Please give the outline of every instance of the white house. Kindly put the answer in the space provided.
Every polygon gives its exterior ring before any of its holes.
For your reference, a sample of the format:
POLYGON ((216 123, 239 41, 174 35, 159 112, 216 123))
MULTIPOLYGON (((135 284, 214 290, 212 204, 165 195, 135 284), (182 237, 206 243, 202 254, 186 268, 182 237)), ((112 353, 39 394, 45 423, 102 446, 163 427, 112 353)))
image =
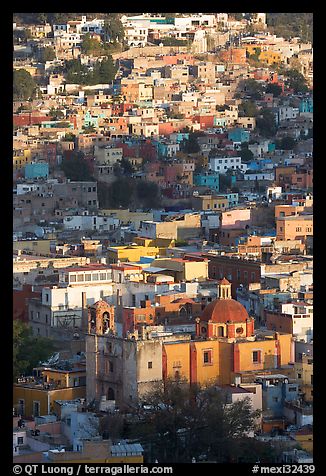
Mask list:
POLYGON ((292 316, 293 330, 293 336, 299 340, 303 340, 309 343, 313 338, 313 304, 309 304, 304 302, 287 303, 281 304, 281 314, 287 314, 292 316))
POLYGON ((263 171, 259 172, 246 172, 244 175, 244 180, 249 180, 253 181, 258 180, 269 180, 273 181, 274 179, 274 173, 272 172, 263 171))
POLYGON ((106 216, 108 217, 89 215, 70 215, 63 218, 64 229, 83 230, 111 231, 117 229, 120 224, 120 220, 117 218, 106 216))
POLYGON ((211 157, 210 159, 209 157, 209 162, 208 166, 210 170, 221 173, 226 173, 226 171, 230 169, 234 170, 238 169, 245 173, 247 169, 247 164, 242 164, 241 159, 241 157, 211 157))
POLYGON ((128 46, 132 47, 133 46, 142 47, 146 46, 148 39, 148 28, 140 25, 140 26, 131 24, 133 23, 129 23, 125 28, 125 39, 128 45, 128 46))

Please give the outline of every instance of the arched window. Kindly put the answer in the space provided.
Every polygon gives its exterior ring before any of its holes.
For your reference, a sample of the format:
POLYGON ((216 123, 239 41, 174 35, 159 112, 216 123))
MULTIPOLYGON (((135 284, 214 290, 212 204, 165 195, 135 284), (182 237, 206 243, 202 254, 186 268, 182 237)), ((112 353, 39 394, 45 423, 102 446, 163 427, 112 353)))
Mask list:
POLYGON ((110 314, 108 312, 104 312, 102 317, 102 321, 103 333, 107 333, 109 331, 110 327, 110 314))
POLYGON ((205 334, 206 332, 206 327, 202 326, 201 329, 201 333, 205 334))
POLYGON ((224 327, 222 326, 218 326, 218 337, 224 337, 224 327))
POLYGON ((181 319, 182 317, 183 319, 187 317, 187 312, 185 308, 186 307, 181 307, 179 311, 179 315, 181 319))

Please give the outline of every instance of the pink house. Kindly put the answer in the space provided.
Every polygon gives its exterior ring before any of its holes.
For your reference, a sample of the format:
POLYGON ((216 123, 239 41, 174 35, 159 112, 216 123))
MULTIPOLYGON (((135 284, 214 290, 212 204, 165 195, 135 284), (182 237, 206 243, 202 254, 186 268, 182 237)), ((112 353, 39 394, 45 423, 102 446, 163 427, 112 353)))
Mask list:
POLYGON ((230 210, 222 212, 221 221, 221 228, 240 229, 245 229, 246 227, 251 225, 251 209, 238 209, 230 210))

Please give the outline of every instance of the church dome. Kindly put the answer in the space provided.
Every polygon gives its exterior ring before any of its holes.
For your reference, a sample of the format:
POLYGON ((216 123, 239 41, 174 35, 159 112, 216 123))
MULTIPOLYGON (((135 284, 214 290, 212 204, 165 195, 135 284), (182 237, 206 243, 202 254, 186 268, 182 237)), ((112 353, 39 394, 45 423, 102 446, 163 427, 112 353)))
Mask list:
POLYGON ((245 322, 249 317, 247 311, 243 305, 237 301, 233 299, 217 299, 212 302, 205 308, 201 317, 201 321, 211 321, 216 323, 237 322, 235 323, 245 322))

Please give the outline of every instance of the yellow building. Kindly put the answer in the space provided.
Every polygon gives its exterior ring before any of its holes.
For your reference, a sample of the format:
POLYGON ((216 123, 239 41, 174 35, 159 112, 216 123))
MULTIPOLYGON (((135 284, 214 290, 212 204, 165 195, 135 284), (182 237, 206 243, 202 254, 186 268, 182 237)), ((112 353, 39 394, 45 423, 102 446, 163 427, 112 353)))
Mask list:
POLYGON ((33 240, 32 241, 22 240, 13 242, 13 250, 32 251, 36 254, 39 255, 50 255, 51 252, 50 247, 53 240, 33 240))
POLYGON ((134 242, 135 244, 123 246, 119 246, 109 247, 107 251, 108 262, 112 264, 119 262, 138 262, 140 258, 145 256, 147 257, 166 256, 166 249, 169 247, 174 246, 174 241, 171 239, 161 238, 153 239, 141 237, 136 237, 134 242))
POLYGON ((136 262, 140 261, 140 257, 142 256, 155 257, 165 250, 157 247, 153 247, 133 245, 128 245, 126 246, 121 246, 109 247, 107 250, 107 255, 108 263, 113 264, 120 262, 136 262))
POLYGON ((29 149, 17 149, 13 151, 13 169, 15 170, 19 170, 23 168, 26 164, 31 162, 31 150, 29 149))
POLYGON ((299 390, 303 395, 305 402, 313 402, 313 358, 303 354, 301 362, 295 362, 295 372, 296 378, 299 384, 299 390))
POLYGON ((195 210, 201 210, 205 211, 209 210, 213 210, 217 211, 218 210, 222 211, 226 209, 228 206, 228 199, 224 197, 220 196, 206 195, 200 195, 193 198, 194 206, 195 210))
POLYGON ((266 63, 269 65, 277 64, 282 62, 282 57, 281 53, 270 50, 266 50, 268 51, 261 51, 260 55, 259 56, 259 61, 266 63))
POLYGON ((39 371, 42 377, 42 383, 38 383, 38 381, 30 378, 13 385, 13 404, 18 414, 27 417, 32 417, 46 415, 52 412, 54 408, 54 404, 55 400, 72 400, 86 397, 86 372, 84 368, 63 371, 54 369, 42 370, 39 371))
POLYGON ((305 426, 299 430, 293 435, 295 439, 300 445, 303 450, 309 452, 309 453, 313 453, 313 435, 312 426, 308 425, 305 426))
POLYGON ((208 260, 200 261, 189 260, 178 258, 158 258, 152 262, 151 266, 155 267, 164 268, 168 270, 167 274, 172 274, 176 282, 184 280, 189 281, 195 279, 201 279, 203 280, 208 278, 208 260))
POLYGON ((123 225, 127 225, 131 223, 131 222, 135 224, 135 229, 138 229, 142 220, 153 220, 153 212, 133 212, 128 209, 99 209, 99 216, 112 216, 119 219, 123 225))

